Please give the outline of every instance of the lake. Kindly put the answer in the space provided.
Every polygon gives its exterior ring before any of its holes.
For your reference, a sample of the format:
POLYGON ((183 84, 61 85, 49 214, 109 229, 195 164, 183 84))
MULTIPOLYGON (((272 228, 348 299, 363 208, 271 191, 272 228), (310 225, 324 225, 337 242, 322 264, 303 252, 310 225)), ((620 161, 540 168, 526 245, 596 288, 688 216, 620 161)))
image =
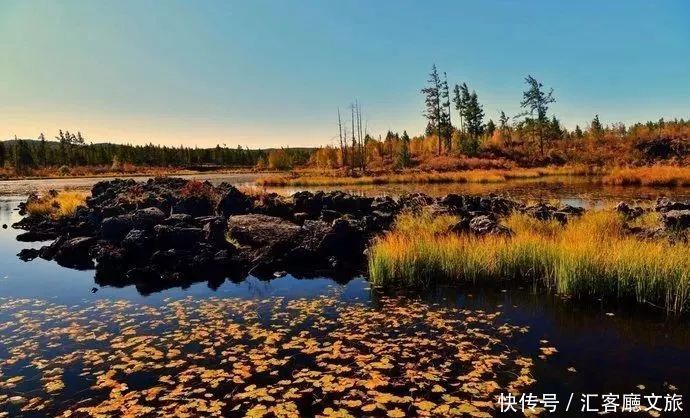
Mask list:
MULTIPOLYGON (((17 229, 0 229, 0 410, 9 416, 159 414, 243 416, 270 413, 279 416, 330 414, 409 416, 463 412, 481 416, 511 416, 486 402, 509 388, 536 395, 555 394, 560 403, 554 415, 565 415, 564 409, 573 393, 571 411, 580 411, 582 394, 598 394, 592 405, 602 407, 601 394, 639 394, 643 396, 690 395, 690 322, 687 317, 671 317, 651 306, 570 300, 529 287, 437 288, 422 294, 385 294, 371 287, 364 277, 334 280, 329 278, 299 279, 289 275, 266 282, 250 276, 241 281, 203 282, 143 295, 134 286, 119 288, 97 285, 93 271, 75 271, 41 259, 25 263, 15 256, 23 248, 42 245, 16 242, 17 229)), ((502 184, 371 187, 345 188, 365 194, 423 191, 431 194, 500 192, 516 197, 557 199, 575 204, 594 205, 624 199, 654 199, 661 194, 677 198, 690 197, 684 189, 610 188, 587 181, 525 181, 502 184)), ((15 209, 29 191, 60 187, 89 188, 93 179, 0 182, 0 223, 9 225, 21 219, 15 209)), ((252 183, 256 178, 211 176, 212 182, 252 183)))

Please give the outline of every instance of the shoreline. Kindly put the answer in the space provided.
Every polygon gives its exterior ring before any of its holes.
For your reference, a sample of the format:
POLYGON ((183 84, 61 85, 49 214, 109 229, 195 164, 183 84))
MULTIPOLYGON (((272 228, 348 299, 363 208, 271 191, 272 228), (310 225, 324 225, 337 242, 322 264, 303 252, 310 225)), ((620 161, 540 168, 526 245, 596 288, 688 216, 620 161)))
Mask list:
POLYGON ((53 176, 28 176, 4 178, 0 177, 0 182, 48 180, 54 180, 95 179, 118 178, 135 178, 148 177, 152 178, 160 176, 166 177, 173 176, 185 176, 209 174, 219 175, 226 174, 265 174, 278 173, 278 171, 273 171, 269 170, 263 171, 259 171, 251 169, 230 169, 226 170, 213 170, 203 171, 193 170, 167 171, 160 173, 150 172, 138 172, 130 173, 112 172, 100 174, 78 175, 71 175, 63 176, 59 175, 53 176))

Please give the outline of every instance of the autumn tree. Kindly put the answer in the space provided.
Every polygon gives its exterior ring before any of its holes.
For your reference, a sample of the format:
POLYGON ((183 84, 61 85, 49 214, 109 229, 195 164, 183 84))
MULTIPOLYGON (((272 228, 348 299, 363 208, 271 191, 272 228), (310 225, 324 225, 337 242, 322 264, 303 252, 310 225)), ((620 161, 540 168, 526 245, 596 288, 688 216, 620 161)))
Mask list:
POLYGON ((545 135, 548 124, 547 112, 550 104, 555 102, 555 98, 553 98, 553 88, 545 92, 543 84, 539 82, 529 74, 525 79, 528 88, 523 93, 523 99, 521 102, 521 107, 527 110, 518 116, 523 116, 532 119, 526 125, 533 125, 536 131, 541 155, 544 156, 544 143, 545 135))
POLYGON ((437 154, 441 155, 442 140, 441 129, 442 119, 441 96, 441 81, 436 67, 434 63, 431 73, 429 74, 428 85, 420 91, 425 95, 425 101, 426 109, 424 114, 428 121, 428 127, 434 130, 438 137, 438 147, 437 154))

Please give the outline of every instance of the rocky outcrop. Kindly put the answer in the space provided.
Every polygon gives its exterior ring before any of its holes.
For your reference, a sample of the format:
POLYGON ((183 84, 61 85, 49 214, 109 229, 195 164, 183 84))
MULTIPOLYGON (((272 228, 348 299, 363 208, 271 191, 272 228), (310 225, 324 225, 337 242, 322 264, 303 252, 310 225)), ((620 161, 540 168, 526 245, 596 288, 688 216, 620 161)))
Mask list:
POLYGON ((654 209, 658 212, 663 213, 675 210, 690 210, 690 202, 685 202, 673 201, 667 198, 659 198, 656 202, 654 209))
POLYGON ((546 203, 537 203, 537 204, 526 206, 522 205, 519 207, 519 211, 537 219, 546 221, 549 220, 555 220, 563 224, 567 223, 569 219, 582 215, 584 212, 584 208, 571 206, 567 204, 559 207, 546 203))
POLYGON ((686 209, 680 210, 670 210, 662 213, 662 220, 664 225, 667 229, 680 230, 684 230, 690 227, 690 210, 686 209))
POLYGON ((306 270, 316 268, 343 271, 344 264, 359 269, 363 267, 362 254, 372 236, 390 227, 401 206, 395 199, 383 197, 374 199, 337 192, 321 193, 301 192, 287 198, 276 194, 247 195, 228 184, 214 185, 174 178, 155 178, 142 183, 129 180, 102 181, 95 184, 85 206, 78 208, 74 216, 56 220, 42 217, 24 218, 13 227, 26 230, 17 239, 28 241, 53 241, 40 249, 23 251, 19 256, 26 261, 39 257, 73 268, 96 268, 96 280, 102 284, 121 285, 131 283, 151 289, 184 284, 213 277, 244 277, 248 271, 258 275, 271 275, 278 270, 306 270))
MULTIPOLYGON (((194 281, 212 279, 215 283, 227 277, 244 278, 248 272, 260 277, 270 277, 287 272, 305 275, 361 272, 366 266, 364 253, 371 238, 391 228, 399 213, 426 211, 433 214, 447 214, 459 217, 460 221, 452 228, 452 233, 510 237, 511 232, 500 223, 503 218, 517 211, 541 220, 556 220, 564 224, 585 210, 566 205, 556 206, 547 204, 525 205, 502 196, 471 196, 451 194, 437 199, 420 193, 404 195, 399 198, 357 196, 339 191, 325 192, 298 192, 289 197, 272 193, 246 194, 228 184, 217 185, 172 178, 158 178, 142 182, 119 180, 100 182, 93 186, 91 197, 72 216, 55 220, 47 218, 25 218, 13 226, 28 231, 18 237, 24 240, 52 240, 50 244, 35 251, 23 251, 20 256, 27 261, 39 256, 73 268, 96 268, 96 281, 101 284, 123 285, 132 283, 149 290, 186 285, 194 281)), ((666 209, 681 210, 676 203, 660 202, 657 211, 668 213, 666 209)), ((667 222, 685 225, 685 220, 670 212, 667 222)))
POLYGON ((627 220, 633 220, 643 215, 645 212, 643 208, 639 206, 631 205, 626 202, 621 201, 615 206, 615 210, 620 214, 627 220))

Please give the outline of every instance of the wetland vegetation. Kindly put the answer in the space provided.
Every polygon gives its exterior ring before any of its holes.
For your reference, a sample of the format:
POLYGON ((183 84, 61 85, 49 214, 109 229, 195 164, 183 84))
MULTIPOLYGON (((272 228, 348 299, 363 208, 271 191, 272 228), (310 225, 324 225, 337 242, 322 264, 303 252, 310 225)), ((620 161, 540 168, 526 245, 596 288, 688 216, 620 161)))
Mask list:
MULTIPOLYGON (((647 237, 630 233, 637 227, 627 224, 625 218, 613 210, 601 210, 587 213, 564 224, 554 219, 540 220, 522 213, 511 214, 503 222, 507 233, 481 235, 453 233, 452 227, 461 220, 456 216, 404 215, 398 218, 392 231, 375 240, 370 250, 369 272, 372 283, 384 286, 405 286, 424 287, 441 283, 515 281, 527 283, 537 281, 543 287, 564 295, 594 298, 604 297, 627 298, 640 302, 658 304, 671 311, 679 312, 687 308, 690 285, 690 247, 685 236, 673 238, 647 237)), ((651 228, 658 228, 662 221, 657 219, 651 228)), ((657 212, 650 216, 660 218, 657 212)))

